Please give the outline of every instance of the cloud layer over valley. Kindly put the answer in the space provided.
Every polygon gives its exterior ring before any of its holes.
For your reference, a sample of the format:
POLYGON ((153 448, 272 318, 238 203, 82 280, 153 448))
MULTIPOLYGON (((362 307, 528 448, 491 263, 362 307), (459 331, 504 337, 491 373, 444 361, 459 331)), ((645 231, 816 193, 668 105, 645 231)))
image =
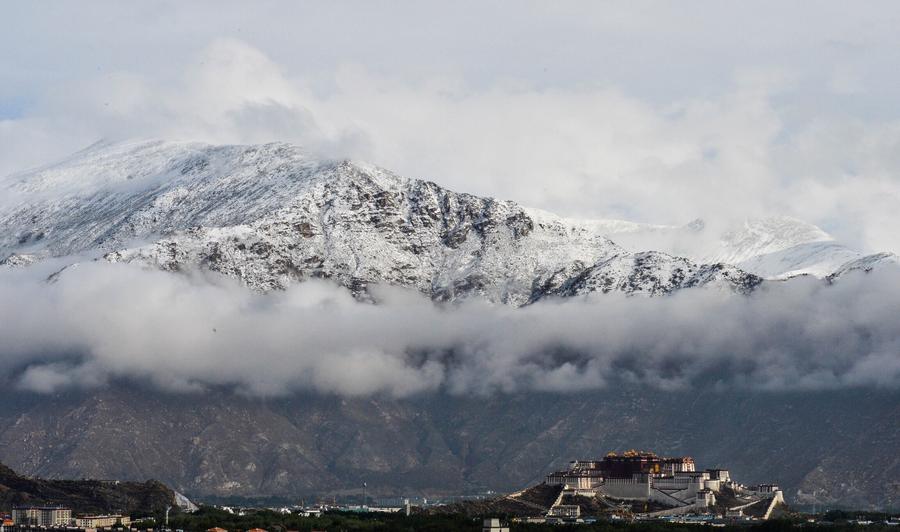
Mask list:
POLYGON ((102 386, 118 379, 144 380, 169 391, 194 392, 221 385, 252 395, 275 395, 308 390, 345 396, 380 394, 406 396, 440 390, 458 394, 484 394, 534 390, 568 392, 635 383, 664 388, 735 386, 763 390, 797 390, 871 386, 900 389, 900 274, 894 269, 848 274, 832 285, 809 277, 774 283, 746 297, 715 290, 695 289, 660 298, 595 295, 587 299, 545 302, 518 309, 472 301, 441 307, 417 294, 387 287, 376 290, 378 304, 359 303, 346 291, 324 282, 305 282, 286 291, 261 295, 221 277, 174 274, 124 265, 86 263, 67 269, 50 284, 32 268, 0 273, 0 364, 7 368, 8 385, 39 392, 102 386))

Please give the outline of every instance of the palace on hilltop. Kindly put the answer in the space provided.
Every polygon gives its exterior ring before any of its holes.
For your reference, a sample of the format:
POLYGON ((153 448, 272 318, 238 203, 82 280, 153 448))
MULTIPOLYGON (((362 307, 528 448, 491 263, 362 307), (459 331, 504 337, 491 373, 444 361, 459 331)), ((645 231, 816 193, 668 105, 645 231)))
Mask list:
POLYGON ((546 484, 563 487, 563 494, 595 496, 624 501, 651 501, 667 507, 684 511, 708 508, 715 505, 717 495, 727 492, 730 497, 739 497, 753 504, 767 502, 772 506, 784 502, 782 492, 777 485, 769 484, 754 486, 745 486, 732 480, 727 469, 709 469, 698 471, 692 457, 661 457, 652 452, 631 450, 620 454, 611 452, 599 460, 577 460, 570 462, 568 469, 552 473, 546 477, 546 484))

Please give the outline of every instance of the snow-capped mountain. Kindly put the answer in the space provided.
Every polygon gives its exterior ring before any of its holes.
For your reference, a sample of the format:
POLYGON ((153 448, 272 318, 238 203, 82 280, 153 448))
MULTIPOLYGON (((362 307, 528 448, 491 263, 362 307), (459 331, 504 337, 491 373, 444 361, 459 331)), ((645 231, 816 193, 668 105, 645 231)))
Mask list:
POLYGON ((102 258, 114 262, 136 262, 174 271, 201 267, 238 278, 260 291, 278 289, 308 278, 330 278, 364 298, 368 284, 384 283, 412 288, 441 301, 476 295, 517 306, 549 296, 567 297, 595 292, 659 295, 695 286, 715 286, 746 294, 766 279, 781 279, 804 273, 832 280, 847 271, 898 262, 894 254, 863 255, 836 242, 820 228, 786 217, 751 220, 713 236, 700 220, 684 226, 649 225, 617 220, 575 220, 505 201, 449 191, 431 182, 405 178, 372 165, 346 160, 321 160, 290 144, 223 146, 157 140, 95 145, 59 163, 6 178, 2 184, 6 201, 0 208, 0 256, 6 266, 25 266, 48 257, 102 258))
POLYGON ((448 191, 431 182, 403 178, 378 167, 350 161, 324 161, 309 157, 292 145, 227 146, 147 141, 95 146, 59 164, 9 178, 4 186, 15 201, 0 214, 0 247, 8 265, 27 264, 45 257, 95 253, 110 261, 152 264, 169 271, 201 267, 236 277, 257 290, 281 289, 296 281, 316 277, 332 279, 362 296, 370 283, 384 283, 413 288, 442 301, 478 294, 492 301, 521 305, 548 295, 573 295, 596 291, 660 294, 684 287, 714 285, 742 292, 760 282, 756 276, 723 265, 703 265, 661 253, 631 253, 602 235, 601 224, 583 224, 523 208, 515 203, 448 191))
POLYGON ((714 234, 700 219, 683 226, 654 225, 612 220, 570 221, 572 223, 595 228, 598 233, 635 252, 650 249, 688 258, 697 263, 728 263, 765 279, 785 279, 800 275, 810 275, 824 279, 839 271, 854 269, 854 265, 868 264, 874 267, 878 264, 897 263, 897 256, 890 253, 878 253, 867 255, 843 245, 817 226, 786 216, 776 216, 747 220, 714 234))
POLYGON ((564 275, 553 275, 540 283, 532 298, 536 300, 549 295, 568 297, 588 294, 594 292, 605 292, 643 293, 649 295, 660 295, 669 294, 677 290, 710 284, 726 284, 735 292, 747 294, 764 281, 760 277, 744 272, 736 267, 721 263, 711 264, 696 264, 687 259, 653 251, 643 252, 618 254, 599 261, 593 265, 576 271, 566 271, 564 275))
POLYGON ((717 247, 696 256, 700 260, 725 262, 767 278, 787 278, 799 275, 811 275, 824 278, 839 270, 852 269, 856 263, 896 262, 897 257, 889 253, 878 253, 869 255, 853 250, 838 242, 830 235, 816 226, 790 217, 780 216, 745 221, 739 226, 730 228, 719 238, 717 247))

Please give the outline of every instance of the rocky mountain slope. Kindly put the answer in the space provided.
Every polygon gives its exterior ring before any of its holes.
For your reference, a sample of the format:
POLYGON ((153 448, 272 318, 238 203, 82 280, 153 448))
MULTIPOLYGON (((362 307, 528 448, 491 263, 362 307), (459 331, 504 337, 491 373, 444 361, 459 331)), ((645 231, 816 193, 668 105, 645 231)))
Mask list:
POLYGON ((789 218, 755 220, 710 241, 699 221, 684 227, 656 226, 611 220, 570 220, 509 202, 452 192, 430 182, 403 178, 385 170, 359 162, 318 160, 292 145, 222 146, 154 141, 96 145, 57 164, 6 178, 2 185, 6 201, 0 203, 0 256, 6 266, 24 266, 45 258, 78 255, 80 260, 101 255, 107 260, 148 263, 169 270, 201 267, 240 278, 255 290, 271 290, 312 277, 329 278, 363 296, 368 283, 386 283, 414 288, 440 301, 478 295, 496 302, 520 305, 547 295, 576 295, 596 290, 659 294, 687 287, 711 285, 742 292, 751 291, 762 279, 810 273, 823 277, 861 262, 897 261, 892 254, 865 257, 836 243, 818 228, 789 218))
POLYGON ((896 499, 900 466, 896 451, 900 446, 900 397, 896 392, 860 390, 766 393, 706 389, 669 392, 639 387, 616 386, 610 390, 569 394, 537 393, 496 395, 489 398, 430 394, 403 400, 380 397, 345 399, 323 395, 302 395, 273 399, 256 399, 225 393, 166 395, 133 386, 46 396, 0 391, 0 459, 25 474, 54 478, 158 478, 191 498, 281 496, 288 498, 324 493, 358 493, 364 481, 373 495, 476 493, 488 489, 507 493, 539 482, 547 473, 565 466, 573 458, 583 459, 633 447, 696 456, 701 467, 727 467, 746 483, 776 481, 784 487, 789 504, 809 503, 815 489, 818 502, 860 507, 885 504, 890 496, 896 499))
POLYGON ((102 254, 106 260, 148 263, 167 270, 201 267, 237 277, 256 290, 271 290, 313 277, 333 279, 363 297, 367 284, 384 283, 414 288, 440 301, 478 295, 496 302, 520 305, 547 295, 574 295, 595 290, 658 294, 685 287, 713 285, 745 293, 761 282, 756 276, 718 263, 700 264, 663 253, 635 254, 607 239, 598 225, 575 223, 544 213, 537 214, 514 203, 452 192, 429 182, 405 179, 373 166, 347 161, 321 161, 309 158, 299 148, 282 144, 224 147, 153 141, 97 146, 57 165, 9 178, 4 183, 9 200, 0 213, 0 251, 7 265, 26 265, 47 257, 102 254))
POLYGON ((9 510, 12 506, 21 504, 38 505, 63 505, 84 513, 129 513, 140 512, 148 514, 165 511, 166 507, 176 505, 175 495, 173 491, 158 481, 128 482, 89 480, 52 480, 23 477, 0 463, 0 508, 9 510))

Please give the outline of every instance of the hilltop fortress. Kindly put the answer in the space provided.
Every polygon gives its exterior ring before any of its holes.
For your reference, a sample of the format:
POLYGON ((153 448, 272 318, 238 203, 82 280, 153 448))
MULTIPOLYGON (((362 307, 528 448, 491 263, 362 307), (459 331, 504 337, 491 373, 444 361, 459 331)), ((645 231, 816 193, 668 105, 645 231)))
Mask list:
POLYGON ((570 462, 569 469, 552 473, 545 478, 548 486, 560 486, 562 490, 549 515, 567 516, 572 510, 563 503, 568 499, 581 496, 633 503, 644 501, 668 508, 654 512, 661 515, 675 515, 681 513, 715 511, 714 508, 742 516, 744 510, 751 508, 763 518, 767 518, 775 507, 784 502, 782 490, 775 484, 744 486, 731 479, 729 471, 724 469, 709 469, 697 471, 692 457, 661 457, 652 452, 631 450, 620 454, 611 452, 599 460, 578 460, 570 462))

